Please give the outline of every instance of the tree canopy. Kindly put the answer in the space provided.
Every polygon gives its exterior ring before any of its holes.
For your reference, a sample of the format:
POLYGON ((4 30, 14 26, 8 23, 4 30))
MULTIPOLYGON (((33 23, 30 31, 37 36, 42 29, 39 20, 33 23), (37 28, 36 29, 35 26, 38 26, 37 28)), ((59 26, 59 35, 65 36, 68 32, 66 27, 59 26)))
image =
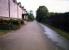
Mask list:
POLYGON ((47 7, 43 6, 39 6, 39 7, 36 12, 36 20, 40 22, 43 22, 44 19, 48 17, 48 11, 47 7))

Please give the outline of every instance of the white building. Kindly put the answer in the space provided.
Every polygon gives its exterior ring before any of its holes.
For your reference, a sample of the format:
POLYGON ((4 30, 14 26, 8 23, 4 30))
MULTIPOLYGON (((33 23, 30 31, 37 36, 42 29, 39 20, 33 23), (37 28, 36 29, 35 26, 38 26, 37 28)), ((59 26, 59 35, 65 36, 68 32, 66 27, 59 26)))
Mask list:
MULTIPOLYGON (((27 13, 23 7, 22 7, 20 3, 16 3, 18 2, 15 0, 0 0, 0 18, 5 18, 5 17, 9 18, 13 18, 22 19, 22 14, 26 14, 27 13)), ((24 17, 25 19, 25 16, 24 17)))

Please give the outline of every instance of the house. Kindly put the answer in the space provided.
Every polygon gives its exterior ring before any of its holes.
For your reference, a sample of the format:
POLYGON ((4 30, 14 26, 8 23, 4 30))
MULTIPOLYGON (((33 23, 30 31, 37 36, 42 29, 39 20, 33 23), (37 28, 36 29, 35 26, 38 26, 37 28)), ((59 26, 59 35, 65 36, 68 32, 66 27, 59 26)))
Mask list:
POLYGON ((27 19, 27 13, 26 9, 25 9, 22 7, 20 1, 19 3, 15 0, 0 0, 0 18, 7 19, 7 20, 12 19, 18 19, 22 20, 24 19, 22 18, 27 19), (24 18, 23 16, 24 13, 24 18))

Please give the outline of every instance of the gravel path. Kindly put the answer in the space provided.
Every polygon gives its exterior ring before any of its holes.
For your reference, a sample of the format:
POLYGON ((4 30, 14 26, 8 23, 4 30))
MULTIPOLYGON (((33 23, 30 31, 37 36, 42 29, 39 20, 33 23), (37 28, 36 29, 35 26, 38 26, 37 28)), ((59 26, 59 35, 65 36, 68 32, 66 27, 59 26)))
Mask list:
POLYGON ((51 42, 50 43, 49 39, 45 38, 47 39, 44 38, 43 32, 39 24, 35 21, 31 22, 29 22, 25 25, 20 28, 19 30, 15 31, 12 32, 7 34, 8 35, 4 35, 4 36, 0 38, 0 48, 1 46, 0 50, 58 50, 56 46, 51 42))

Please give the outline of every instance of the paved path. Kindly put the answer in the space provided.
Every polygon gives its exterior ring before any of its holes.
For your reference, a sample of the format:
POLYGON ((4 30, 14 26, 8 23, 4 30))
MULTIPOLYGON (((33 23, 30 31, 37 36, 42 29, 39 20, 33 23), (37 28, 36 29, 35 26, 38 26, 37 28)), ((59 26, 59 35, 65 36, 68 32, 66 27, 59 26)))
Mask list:
POLYGON ((20 28, 19 30, 15 31, 12 32, 7 34, 8 35, 4 35, 4 36, 0 38, 0 48, 1 46, 0 50, 58 50, 56 46, 46 38, 45 40, 43 33, 43 32, 39 24, 35 21, 31 22, 29 22, 25 25, 20 28))

